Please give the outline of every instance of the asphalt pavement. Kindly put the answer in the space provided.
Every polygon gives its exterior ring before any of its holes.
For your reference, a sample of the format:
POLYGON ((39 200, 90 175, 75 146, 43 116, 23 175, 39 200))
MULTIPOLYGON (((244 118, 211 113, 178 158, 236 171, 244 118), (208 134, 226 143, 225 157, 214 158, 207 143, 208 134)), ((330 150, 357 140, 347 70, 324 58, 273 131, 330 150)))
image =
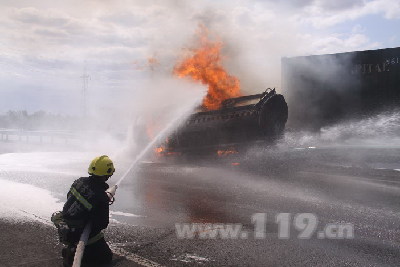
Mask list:
MULTIPOLYGON (((352 266, 400 266, 400 260, 400 171, 400 150, 392 148, 367 147, 327 147, 323 148, 305 147, 297 149, 271 149, 250 151, 245 154, 189 160, 169 160, 142 162, 122 183, 117 193, 116 200, 112 207, 111 224, 106 233, 106 238, 117 255, 113 266, 352 266), (240 231, 224 235, 220 227, 239 227, 240 231), (193 235, 179 236, 179 230, 186 225, 193 235), (325 229, 331 225, 334 230, 330 232, 325 229)), ((36 221, 21 220, 1 221, 2 234, 0 238, 0 266, 56 266, 60 249, 53 226, 36 221)), ((9 169, 3 163, 1 178, 14 183, 27 183, 51 192, 51 196, 63 202, 69 185, 75 178, 75 173, 62 173, 63 164, 56 164, 51 168, 33 170, 9 169), (50 181, 43 187, 43 180, 50 181), (27 180, 27 176, 39 178, 27 180), (53 181, 56 174, 59 180, 53 181)), ((31 209, 32 214, 46 221, 46 217, 31 209)), ((54 157, 54 154, 39 154, 43 157, 54 157)), ((24 155, 14 154, 15 159, 24 155)), ((77 161, 81 159, 67 156, 77 161)))

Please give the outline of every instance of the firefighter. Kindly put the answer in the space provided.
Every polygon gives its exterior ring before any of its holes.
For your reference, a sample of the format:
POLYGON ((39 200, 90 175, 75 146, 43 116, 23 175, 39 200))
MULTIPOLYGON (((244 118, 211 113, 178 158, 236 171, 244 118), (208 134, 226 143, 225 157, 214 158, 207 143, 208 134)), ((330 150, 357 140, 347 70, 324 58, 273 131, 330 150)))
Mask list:
POLYGON ((91 232, 86 246, 84 252, 82 263, 98 265, 110 263, 112 259, 112 253, 104 238, 102 230, 108 227, 109 221, 109 203, 110 199, 106 192, 109 187, 106 181, 112 176, 115 171, 113 163, 108 156, 104 155, 92 160, 88 169, 89 177, 82 177, 74 181, 67 195, 67 199, 62 211, 52 217, 53 221, 57 227, 60 237, 60 241, 67 246, 62 249, 63 263, 64 266, 72 266, 75 250, 81 234, 85 225, 90 222, 91 224, 91 232))

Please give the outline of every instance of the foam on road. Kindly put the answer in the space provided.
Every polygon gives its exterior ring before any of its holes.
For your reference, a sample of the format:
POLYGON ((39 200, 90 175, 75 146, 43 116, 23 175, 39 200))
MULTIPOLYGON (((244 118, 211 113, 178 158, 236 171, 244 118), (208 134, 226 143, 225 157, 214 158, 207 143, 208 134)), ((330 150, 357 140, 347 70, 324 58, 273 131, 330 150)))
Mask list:
POLYGON ((52 212, 62 209, 63 203, 58 199, 52 196, 50 192, 46 190, 27 184, 18 183, 3 179, 0 179, 0 216, 4 218, 23 220, 29 219, 32 220, 39 221, 46 224, 51 224, 50 219, 52 212))

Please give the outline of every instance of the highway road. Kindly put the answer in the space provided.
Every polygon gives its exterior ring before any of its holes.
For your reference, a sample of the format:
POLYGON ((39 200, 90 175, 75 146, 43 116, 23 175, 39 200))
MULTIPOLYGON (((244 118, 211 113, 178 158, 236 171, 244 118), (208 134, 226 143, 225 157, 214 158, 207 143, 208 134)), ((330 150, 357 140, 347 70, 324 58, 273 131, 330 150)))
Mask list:
MULTIPOLYGON (((342 146, 338 147, 312 147, 259 149, 245 153, 222 157, 198 158, 194 160, 155 160, 142 162, 122 183, 117 193, 117 200, 111 207, 111 224, 105 235, 115 251, 123 256, 113 266, 153 266, 157 264, 171 266, 369 266, 400 266, 400 186, 400 148, 342 146), (231 227, 239 231, 226 232, 231 227), (182 234, 182 228, 191 230, 182 234)), ((28 153, 7 153, 0 155, 0 201, 3 207, 0 212, 7 221, 3 226, 12 223, 11 229, 25 225, 27 221, 40 225, 44 234, 50 236, 55 233, 49 222, 50 214, 61 207, 68 189, 73 180, 84 174, 86 158, 91 159, 91 153, 69 152, 32 152, 28 153), (15 196, 19 190, 24 195, 15 196)), ((54 260, 47 266, 53 266, 59 247, 54 236, 52 250, 24 258, 25 266, 34 266, 39 257, 54 260)), ((121 162, 119 169, 124 169, 129 162, 121 162)), ((117 175, 109 181, 110 185, 118 179, 117 175)), ((1 254, 8 253, 0 247, 1 254)), ((11 236, 3 236, 9 241, 11 236)), ((11 258, 3 256, 0 260, 11 258)), ((42 247, 49 246, 43 242, 42 247)), ((14 245, 19 246, 17 239, 14 245)))

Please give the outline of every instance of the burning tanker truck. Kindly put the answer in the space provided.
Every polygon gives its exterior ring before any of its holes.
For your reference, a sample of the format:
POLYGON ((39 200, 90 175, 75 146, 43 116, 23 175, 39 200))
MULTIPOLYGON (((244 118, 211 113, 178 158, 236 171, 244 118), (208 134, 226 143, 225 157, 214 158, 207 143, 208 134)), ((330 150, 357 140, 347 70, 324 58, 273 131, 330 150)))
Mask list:
POLYGON ((226 99, 222 103, 220 108, 216 110, 202 111, 192 114, 182 126, 168 137, 158 152, 165 155, 180 153, 191 152, 203 153, 214 152, 223 149, 232 149, 236 151, 251 144, 258 143, 271 143, 283 134, 286 122, 288 118, 288 107, 284 98, 281 94, 277 94, 275 89, 268 88, 265 92, 258 94, 226 99))
POLYGON ((167 139, 161 147, 157 149, 158 153, 165 154, 184 153, 190 151, 191 155, 204 152, 208 153, 214 151, 237 151, 250 143, 261 142, 265 143, 274 141, 283 133, 288 116, 288 106, 283 96, 276 93, 275 89, 268 89, 261 94, 242 96, 240 89, 240 82, 238 78, 229 74, 222 64, 222 60, 226 58, 221 54, 223 45, 222 41, 211 41, 207 27, 200 25, 197 35, 199 40, 196 46, 190 49, 186 55, 174 68, 173 73, 175 77, 190 79, 197 83, 207 86, 208 90, 199 111, 193 114, 173 133, 167 139))

